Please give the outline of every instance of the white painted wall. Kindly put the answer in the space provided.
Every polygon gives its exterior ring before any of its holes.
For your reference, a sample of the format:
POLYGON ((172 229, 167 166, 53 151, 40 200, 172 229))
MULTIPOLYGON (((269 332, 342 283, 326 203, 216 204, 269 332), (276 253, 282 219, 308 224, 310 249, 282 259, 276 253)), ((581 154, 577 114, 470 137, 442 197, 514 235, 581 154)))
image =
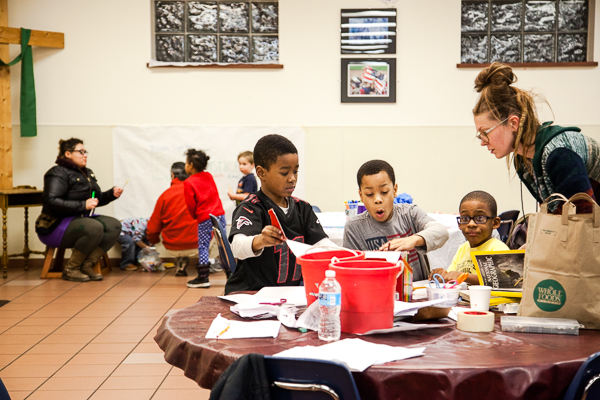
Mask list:
MULTIPOLYGON (((371 158, 387 159, 395 167, 400 191, 410 193, 426 211, 456 212, 460 198, 470 190, 486 189, 496 197, 500 210, 520 208, 518 178, 510 178, 504 162, 494 159, 473 140, 474 131, 471 110, 477 98, 472 85, 478 70, 455 68, 460 59, 460 0, 398 0, 398 39, 397 56, 398 95, 396 104, 340 104, 339 8, 382 7, 377 0, 280 0, 280 48, 283 70, 147 69, 151 44, 150 0, 8 0, 10 26, 65 32, 65 50, 34 48, 39 131, 37 138, 18 138, 20 69, 12 67, 15 185, 26 184, 41 186, 43 173, 54 164, 58 139, 74 136, 84 139, 91 153, 89 165, 99 177, 102 188, 112 186, 112 125, 173 125, 304 126, 306 131, 306 165, 300 167, 306 178, 307 200, 328 211, 341 210, 343 200, 356 197, 355 173, 360 165, 371 158)), ((600 68, 545 68, 516 70, 519 87, 541 91, 551 105, 558 124, 583 126, 585 132, 600 141, 600 68)), ((9 211, 10 253, 21 251, 22 210, 9 211)), ((534 200, 525 192, 525 212, 534 212, 534 200)), ((596 21, 594 54, 600 55, 599 25, 596 21)), ((19 52, 18 46, 11 46, 11 55, 19 52)), ((551 116, 546 108, 542 108, 542 117, 551 116)), ((600 6, 594 19, 600 22, 600 6)), ((33 220, 39 210, 32 210, 33 220)))

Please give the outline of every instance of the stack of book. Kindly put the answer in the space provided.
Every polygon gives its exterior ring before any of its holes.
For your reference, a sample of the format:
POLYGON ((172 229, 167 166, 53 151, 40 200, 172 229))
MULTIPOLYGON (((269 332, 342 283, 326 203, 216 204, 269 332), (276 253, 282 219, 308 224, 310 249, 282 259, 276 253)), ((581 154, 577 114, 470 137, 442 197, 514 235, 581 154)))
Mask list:
MULTIPOLYGON (((490 306, 496 306, 500 304, 511 303, 518 303, 522 299, 524 268, 524 260, 525 250, 511 250, 507 251, 473 252, 471 256, 481 285, 492 286, 490 306)), ((461 298, 466 302, 470 301, 468 291, 460 291, 461 298)))

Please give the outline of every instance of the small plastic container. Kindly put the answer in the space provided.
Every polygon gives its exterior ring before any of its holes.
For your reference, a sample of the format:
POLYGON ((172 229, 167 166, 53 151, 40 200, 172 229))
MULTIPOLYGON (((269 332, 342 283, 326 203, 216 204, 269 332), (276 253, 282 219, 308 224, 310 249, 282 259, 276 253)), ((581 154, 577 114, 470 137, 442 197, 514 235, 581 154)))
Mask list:
POLYGON ((570 319, 546 318, 529 317, 507 316, 501 316, 501 326, 503 332, 534 333, 552 334, 573 335, 579 335, 579 328, 582 327, 576 320, 570 319))
POLYGON ((427 292, 428 300, 445 299, 447 300, 442 303, 432 306, 435 307, 439 307, 443 308, 456 306, 458 302, 460 287, 451 289, 437 288, 427 287, 427 292))
POLYGON ((138 256, 138 261, 144 269, 146 271, 151 272, 155 272, 164 271, 164 267, 162 262, 160 259, 160 255, 158 251, 153 247, 148 247, 141 250, 138 256))

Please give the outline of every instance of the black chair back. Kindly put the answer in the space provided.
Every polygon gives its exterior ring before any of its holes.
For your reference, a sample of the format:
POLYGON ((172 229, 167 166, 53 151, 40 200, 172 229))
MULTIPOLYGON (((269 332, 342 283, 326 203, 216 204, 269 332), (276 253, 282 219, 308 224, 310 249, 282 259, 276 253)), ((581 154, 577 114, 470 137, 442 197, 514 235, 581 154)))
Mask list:
POLYGON ((585 400, 600 399, 600 352, 597 352, 589 357, 580 368, 573 379, 565 395, 564 400, 585 400))
POLYGON ((227 278, 228 278, 235 272, 236 266, 236 261, 234 257, 229 243, 227 237, 225 227, 222 227, 218 219, 213 215, 209 213, 213 228, 213 234, 217 243, 221 265, 225 271, 227 278))
POLYGON ((271 384, 271 400, 329 400, 333 399, 346 400, 361 400, 353 377, 346 366, 335 362, 310 359, 299 359, 265 356, 264 360, 268 379, 271 384))
POLYGON ((509 235, 514 224, 517 220, 520 213, 520 211, 516 210, 512 210, 501 213, 498 217, 502 220, 500 226, 497 230, 500 236, 501 241, 507 244, 509 235))

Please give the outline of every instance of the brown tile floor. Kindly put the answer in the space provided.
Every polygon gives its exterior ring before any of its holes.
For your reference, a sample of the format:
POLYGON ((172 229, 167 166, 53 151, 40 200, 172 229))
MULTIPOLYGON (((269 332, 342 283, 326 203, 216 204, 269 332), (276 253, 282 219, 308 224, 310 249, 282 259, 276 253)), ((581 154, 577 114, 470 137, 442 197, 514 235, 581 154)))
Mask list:
POLYGON ((8 279, 0 280, 0 300, 11 300, 8 304, 0 308, 0 376, 13 400, 30 399, 91 400, 167 400, 208 399, 210 391, 199 388, 195 382, 183 376, 182 371, 165 363, 162 352, 153 339, 156 330, 165 314, 170 310, 178 310, 197 302, 202 295, 219 295, 223 293, 225 281, 224 273, 211 275, 211 289, 188 289, 185 284, 189 277, 175 277, 173 269, 160 273, 149 273, 114 270, 100 282, 75 283, 57 279, 39 280, 40 269, 33 269, 27 272, 17 269, 10 269, 8 279))

